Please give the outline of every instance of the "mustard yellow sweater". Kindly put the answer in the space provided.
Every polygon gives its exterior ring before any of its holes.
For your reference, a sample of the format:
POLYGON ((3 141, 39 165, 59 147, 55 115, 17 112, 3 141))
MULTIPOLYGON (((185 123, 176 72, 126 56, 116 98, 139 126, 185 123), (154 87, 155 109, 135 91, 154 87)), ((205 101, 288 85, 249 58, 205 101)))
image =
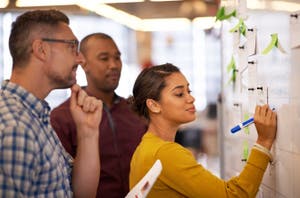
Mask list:
POLYGON ((130 188, 131 190, 152 166, 157 159, 160 159, 162 164, 163 169, 161 173, 147 197, 150 198, 166 198, 189 197, 202 198, 249 197, 255 197, 269 161, 269 157, 263 153, 255 149, 252 150, 246 165, 239 176, 231 178, 229 181, 225 181, 215 176, 207 170, 197 163, 190 151, 175 142, 169 142, 163 140, 151 133, 147 132, 143 137, 133 156, 131 161, 130 180, 130 188))

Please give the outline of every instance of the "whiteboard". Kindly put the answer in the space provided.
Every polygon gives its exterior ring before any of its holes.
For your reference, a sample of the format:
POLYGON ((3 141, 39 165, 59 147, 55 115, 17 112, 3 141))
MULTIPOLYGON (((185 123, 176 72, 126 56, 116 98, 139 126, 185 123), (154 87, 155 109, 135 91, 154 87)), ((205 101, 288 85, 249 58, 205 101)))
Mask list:
POLYGON ((248 18, 245 21, 247 28, 256 30, 256 38, 251 43, 245 44, 244 49, 240 48, 238 43, 242 41, 236 34, 228 32, 236 24, 235 20, 226 21, 222 22, 222 107, 221 115, 222 131, 222 159, 223 175, 224 179, 228 179, 233 176, 239 174, 245 164, 244 157, 244 151, 248 143, 249 153, 257 137, 254 125, 242 131, 235 134, 230 134, 230 129, 238 123, 245 120, 245 117, 253 115, 255 105, 267 103, 277 111, 278 117, 278 127, 276 140, 271 151, 275 159, 275 163, 266 170, 264 177, 257 196, 259 198, 293 198, 300 197, 300 123, 300 17, 290 16, 291 13, 283 12, 261 11, 247 11, 248 18), (270 42, 272 33, 278 33, 278 40, 286 53, 282 53, 278 48, 273 48, 267 55, 262 55, 262 52, 270 42), (226 68, 232 57, 234 58, 238 72, 237 73, 235 82, 230 82, 230 74, 226 68), (255 42, 255 52, 253 55, 253 49, 249 50, 248 48, 253 48, 253 42, 255 42))

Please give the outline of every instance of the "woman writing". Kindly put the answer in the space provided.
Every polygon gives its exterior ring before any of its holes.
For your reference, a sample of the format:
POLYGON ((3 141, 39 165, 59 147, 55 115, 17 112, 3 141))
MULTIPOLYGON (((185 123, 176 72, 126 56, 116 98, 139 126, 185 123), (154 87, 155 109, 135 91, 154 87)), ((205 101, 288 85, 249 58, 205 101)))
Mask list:
POLYGON ((276 113, 271 110, 267 105, 263 106, 257 106, 254 114, 255 125, 258 133, 258 137, 245 166, 240 175, 232 178, 227 182, 215 176, 199 164, 189 150, 174 142, 176 133, 180 125, 194 120, 196 110, 194 104, 195 98, 190 94, 189 83, 177 67, 171 64, 165 64, 145 69, 140 74, 136 80, 133 90, 133 104, 135 109, 139 114, 144 116, 149 122, 148 130, 135 152, 131 160, 130 183, 130 189, 145 175, 157 159, 160 159, 163 169, 147 197, 160 198, 169 197, 173 198, 182 197, 219 197, 255 197, 267 166, 271 159, 270 150, 276 135, 277 122, 276 113))

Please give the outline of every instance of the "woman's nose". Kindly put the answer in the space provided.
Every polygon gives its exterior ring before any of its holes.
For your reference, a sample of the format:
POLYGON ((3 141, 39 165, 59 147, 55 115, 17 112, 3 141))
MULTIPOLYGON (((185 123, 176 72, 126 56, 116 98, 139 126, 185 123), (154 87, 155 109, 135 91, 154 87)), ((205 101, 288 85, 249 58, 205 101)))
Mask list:
POLYGON ((191 103, 192 103, 196 100, 195 99, 190 93, 188 97, 188 102, 191 103))

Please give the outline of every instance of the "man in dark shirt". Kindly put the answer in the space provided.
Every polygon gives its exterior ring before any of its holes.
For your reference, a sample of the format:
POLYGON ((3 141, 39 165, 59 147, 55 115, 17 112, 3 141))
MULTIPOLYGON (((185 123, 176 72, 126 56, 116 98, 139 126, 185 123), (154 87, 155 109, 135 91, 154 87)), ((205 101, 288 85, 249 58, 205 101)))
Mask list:
MULTIPOLYGON (((80 50, 83 54, 86 60, 82 65, 86 75, 88 85, 84 88, 88 95, 93 96, 103 101, 103 114, 101 123, 99 127, 100 132, 100 145, 101 171, 97 197, 106 198, 121 198, 125 197, 129 190, 129 173, 131 157, 146 130, 146 123, 132 111, 128 102, 120 96, 116 95, 115 90, 118 85, 122 67, 121 54, 117 46, 111 37, 102 33, 96 33, 87 36, 83 39, 80 46, 80 50)), ((76 140, 76 129, 75 124, 70 115, 69 104, 69 99, 63 103, 52 111, 51 116, 51 123, 67 151, 74 157, 76 154, 77 143, 76 140)))

